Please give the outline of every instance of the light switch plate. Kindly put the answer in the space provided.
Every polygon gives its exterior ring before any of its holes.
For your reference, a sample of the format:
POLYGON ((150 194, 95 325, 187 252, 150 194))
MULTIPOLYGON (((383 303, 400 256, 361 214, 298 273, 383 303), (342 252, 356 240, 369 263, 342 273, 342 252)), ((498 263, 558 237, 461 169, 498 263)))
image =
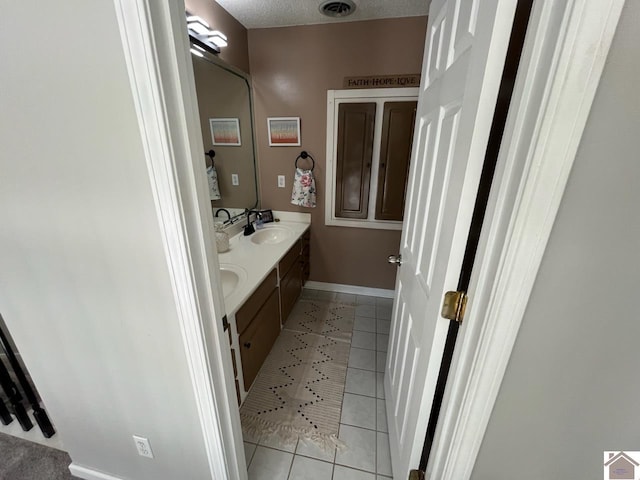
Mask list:
POLYGON ((232 174, 232 185, 234 186, 238 186, 239 184, 239 178, 238 174, 234 174, 236 173, 232 174))
POLYGON ((278 179, 277 184, 279 188, 284 188, 285 186, 286 181, 285 180, 285 176, 283 175, 278 175, 278 179))

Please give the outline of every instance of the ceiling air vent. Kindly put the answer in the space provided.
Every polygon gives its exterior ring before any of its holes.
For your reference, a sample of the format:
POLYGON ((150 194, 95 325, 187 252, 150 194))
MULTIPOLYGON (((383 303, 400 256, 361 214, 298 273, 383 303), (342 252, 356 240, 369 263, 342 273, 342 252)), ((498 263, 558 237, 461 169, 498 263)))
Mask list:
POLYGON ((319 11, 326 16, 334 18, 338 18, 347 16, 354 12, 357 6, 350 0, 342 0, 338 1, 334 0, 329 0, 322 3, 319 8, 319 11))

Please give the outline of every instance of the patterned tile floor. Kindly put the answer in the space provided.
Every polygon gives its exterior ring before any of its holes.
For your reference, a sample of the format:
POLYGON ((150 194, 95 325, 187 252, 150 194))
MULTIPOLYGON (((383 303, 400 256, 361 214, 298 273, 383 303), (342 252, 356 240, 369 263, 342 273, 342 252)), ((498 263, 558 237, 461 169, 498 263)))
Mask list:
POLYGON ((294 446, 286 446, 257 438, 245 438, 245 451, 250 480, 373 480, 388 479, 392 477, 383 385, 383 374, 389 334, 392 299, 336 293, 305 289, 303 296, 307 298, 319 298, 357 304, 340 425, 339 438, 349 446, 347 451, 329 453, 300 441, 294 446))

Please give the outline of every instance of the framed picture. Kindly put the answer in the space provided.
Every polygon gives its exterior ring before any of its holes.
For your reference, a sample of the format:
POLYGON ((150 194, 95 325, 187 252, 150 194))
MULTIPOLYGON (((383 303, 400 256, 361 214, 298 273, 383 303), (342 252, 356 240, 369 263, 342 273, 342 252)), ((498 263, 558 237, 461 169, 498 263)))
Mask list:
POLYGON ((210 118, 209 120, 213 145, 230 146, 241 146, 241 139, 240 135, 239 122, 238 118, 210 118))
POLYGON ((300 131, 300 117, 271 117, 267 119, 268 123, 269 146, 301 146, 300 131))

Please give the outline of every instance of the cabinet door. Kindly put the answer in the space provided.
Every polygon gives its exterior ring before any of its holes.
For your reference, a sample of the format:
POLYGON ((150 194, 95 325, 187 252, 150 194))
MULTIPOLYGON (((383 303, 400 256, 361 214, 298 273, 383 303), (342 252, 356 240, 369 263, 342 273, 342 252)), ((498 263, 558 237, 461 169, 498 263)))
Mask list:
POLYGON ((240 336, 240 349, 245 390, 248 391, 265 359, 270 351, 276 339, 280 332, 280 314, 278 290, 275 289, 240 336))
POLYGON ((302 290, 302 266, 298 261, 281 280, 280 287, 282 310, 282 323, 285 323, 295 304, 302 290))
POLYGON ((373 150, 374 128, 376 103, 343 103, 339 105, 336 175, 335 217, 366 219, 368 215, 368 209, 371 167, 373 150))
POLYGON ((375 218, 382 220, 393 220, 402 221, 413 138, 417 101, 409 102, 386 102, 384 105, 382 134, 375 218))

